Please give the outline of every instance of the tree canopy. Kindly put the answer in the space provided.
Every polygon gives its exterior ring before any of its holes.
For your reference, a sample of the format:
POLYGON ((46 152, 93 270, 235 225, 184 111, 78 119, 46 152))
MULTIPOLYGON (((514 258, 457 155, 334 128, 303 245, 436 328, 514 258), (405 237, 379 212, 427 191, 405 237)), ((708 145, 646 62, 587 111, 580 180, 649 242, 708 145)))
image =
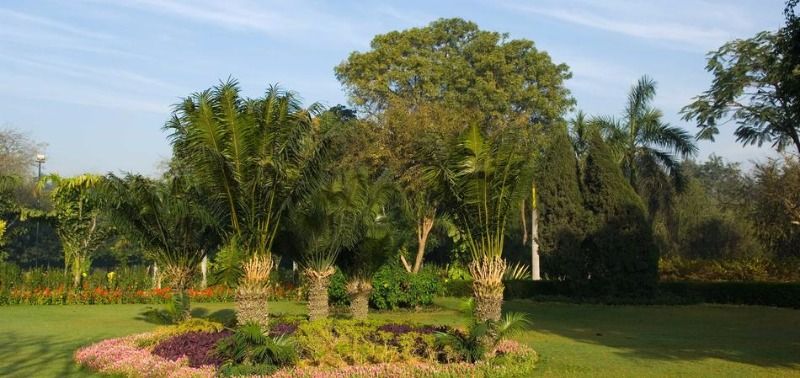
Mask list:
POLYGON ((712 140, 719 132, 719 126, 729 120, 736 124, 734 134, 739 142, 746 145, 762 145, 767 142, 780 152, 792 145, 800 154, 800 22, 794 11, 797 0, 788 1, 785 11, 787 25, 775 32, 764 31, 749 39, 739 39, 731 41, 710 53, 706 68, 714 77, 710 88, 698 96, 682 110, 684 120, 695 120, 699 126, 698 138, 712 140))
POLYGON ((393 98, 398 97, 417 103, 434 102, 447 104, 452 108, 476 108, 488 116, 503 117, 513 113, 522 114, 534 121, 551 121, 560 117, 574 102, 563 82, 571 77, 567 65, 553 63, 548 54, 535 48, 533 41, 521 39, 509 39, 507 34, 482 30, 474 23, 455 18, 437 20, 425 27, 396 31, 374 37, 370 52, 352 52, 347 60, 335 68, 336 77, 344 84, 353 104, 370 113, 383 111, 393 98))

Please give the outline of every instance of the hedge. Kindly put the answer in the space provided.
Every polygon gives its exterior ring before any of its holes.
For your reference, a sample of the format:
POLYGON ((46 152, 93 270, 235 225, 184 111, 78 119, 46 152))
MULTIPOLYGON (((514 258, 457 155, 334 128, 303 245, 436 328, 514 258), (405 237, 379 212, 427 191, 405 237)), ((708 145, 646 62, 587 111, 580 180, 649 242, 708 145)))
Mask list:
MULTIPOLYGON (((646 296, 627 296, 621 295, 611 296, 598 294, 599 291, 588 285, 583 285, 562 281, 531 281, 505 281, 505 299, 527 299, 548 300, 581 303, 630 304, 682 304, 705 303, 774 306, 777 307, 800 308, 800 283, 731 282, 659 282, 656 293, 646 296)), ((448 296, 466 297, 472 295, 472 282, 452 280, 445 283, 445 291, 448 296)))

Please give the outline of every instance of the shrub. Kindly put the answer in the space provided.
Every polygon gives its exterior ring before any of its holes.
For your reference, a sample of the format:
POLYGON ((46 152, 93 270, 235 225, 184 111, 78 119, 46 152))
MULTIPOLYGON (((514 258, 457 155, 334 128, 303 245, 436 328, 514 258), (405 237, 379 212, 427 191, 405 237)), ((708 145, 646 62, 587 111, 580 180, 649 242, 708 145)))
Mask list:
POLYGON ((220 341, 216 348, 217 355, 224 360, 225 365, 259 365, 290 366, 297 362, 298 356, 295 343, 290 339, 283 336, 272 337, 265 333, 260 324, 251 322, 240 326, 233 335, 220 341))
MULTIPOLYGON (((746 282, 660 282, 654 295, 635 295, 640 293, 635 292, 628 295, 609 296, 602 292, 582 284, 565 281, 506 281, 504 298, 509 299, 532 299, 587 303, 624 304, 674 304, 707 303, 774 306, 779 307, 800 308, 800 283, 746 282)), ((462 297, 469 296, 470 281, 449 281, 446 287, 446 295, 462 297)))
POLYGON ((405 324, 384 324, 368 321, 344 320, 328 320, 301 323, 296 332, 298 344, 302 346, 304 360, 315 366, 342 367, 341 366, 405 361, 436 361, 439 354, 436 344, 436 338, 433 331, 437 329, 444 331, 450 329, 444 328, 423 327, 405 324))
POLYGON ((752 282, 665 282, 659 284, 659 289, 662 294, 685 298, 690 301, 699 302, 725 304, 758 305, 794 308, 800 308, 800 283, 774 283, 752 282))
POLYGON ((217 366, 221 365, 222 361, 215 353, 215 345, 222 339, 231 335, 230 331, 225 330, 221 332, 190 332, 171 337, 156 345, 153 350, 153 354, 171 360, 177 360, 185 356, 188 360, 191 367, 199 367, 205 365, 210 365, 217 366))
POLYGON ((335 272, 331 277, 328 289, 329 299, 329 304, 333 306, 345 306, 349 304, 349 297, 346 288, 346 277, 338 267, 335 272))
POLYGON ((426 267, 416 274, 410 274, 398 264, 392 263, 381 267, 373 277, 373 289, 370 299, 370 304, 375 308, 381 310, 403 308, 413 308, 431 305, 434 297, 440 290, 440 283, 434 268, 426 267))

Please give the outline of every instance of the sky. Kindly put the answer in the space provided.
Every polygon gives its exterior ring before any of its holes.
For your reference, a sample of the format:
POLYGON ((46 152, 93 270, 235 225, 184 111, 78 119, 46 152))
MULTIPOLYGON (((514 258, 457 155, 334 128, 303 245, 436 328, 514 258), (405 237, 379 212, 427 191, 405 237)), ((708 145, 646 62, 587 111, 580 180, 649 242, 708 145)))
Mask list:
MULTIPOLYGON (((298 92, 306 103, 319 102, 329 106, 348 103, 332 69, 354 51, 367 51, 373 35, 425 25, 439 18, 459 17, 476 22, 482 29, 509 33, 510 37, 533 40, 538 49, 548 52, 555 62, 569 64, 574 77, 566 83, 581 110, 591 115, 620 115, 629 88, 645 73, 659 83, 654 104, 664 112, 664 120, 696 133, 695 125, 680 120, 679 110, 710 85, 711 77, 705 70, 706 54, 729 40, 750 37, 761 30, 775 30, 783 24, 783 0, 721 1, 522 0, 426 1, 312 1, 184 0, 24 1, 0 0, 0 128, 10 127, 27 133, 32 139, 47 144, 44 171, 70 175, 83 173, 132 172, 155 175, 172 152, 162 128, 173 104, 193 92, 208 88, 229 77, 237 78, 246 97, 260 96, 271 83, 298 92)), ((732 135, 733 127, 724 127, 716 142, 699 142, 701 161, 713 153, 747 166, 775 155, 769 147, 742 147, 732 135)))

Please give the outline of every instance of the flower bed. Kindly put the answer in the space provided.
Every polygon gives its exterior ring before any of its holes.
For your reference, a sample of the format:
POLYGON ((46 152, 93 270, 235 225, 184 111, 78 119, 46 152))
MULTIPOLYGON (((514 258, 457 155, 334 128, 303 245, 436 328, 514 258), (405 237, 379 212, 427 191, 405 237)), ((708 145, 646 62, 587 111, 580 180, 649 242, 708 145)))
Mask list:
POLYGON ((133 377, 159 378, 164 377, 176 378, 183 377, 216 377, 216 370, 215 366, 204 366, 197 368, 190 367, 188 359, 184 357, 173 361, 153 354, 147 349, 137 347, 137 339, 148 334, 106 340, 78 350, 74 356, 77 363, 100 373, 133 377))
POLYGON ((527 346, 509 339, 500 340, 484 353, 485 358, 473 363, 450 344, 439 342, 440 337, 450 335, 465 335, 465 331, 447 327, 345 320, 299 321, 276 320, 271 327, 271 332, 266 333, 254 324, 248 324, 233 330, 223 330, 221 325, 200 319, 193 319, 176 326, 162 327, 153 332, 103 341, 78 350, 74 358, 79 364, 100 373, 133 377, 194 377, 229 376, 310 377, 318 378, 351 377, 473 377, 524 376, 531 373, 537 358, 536 353, 527 346))

